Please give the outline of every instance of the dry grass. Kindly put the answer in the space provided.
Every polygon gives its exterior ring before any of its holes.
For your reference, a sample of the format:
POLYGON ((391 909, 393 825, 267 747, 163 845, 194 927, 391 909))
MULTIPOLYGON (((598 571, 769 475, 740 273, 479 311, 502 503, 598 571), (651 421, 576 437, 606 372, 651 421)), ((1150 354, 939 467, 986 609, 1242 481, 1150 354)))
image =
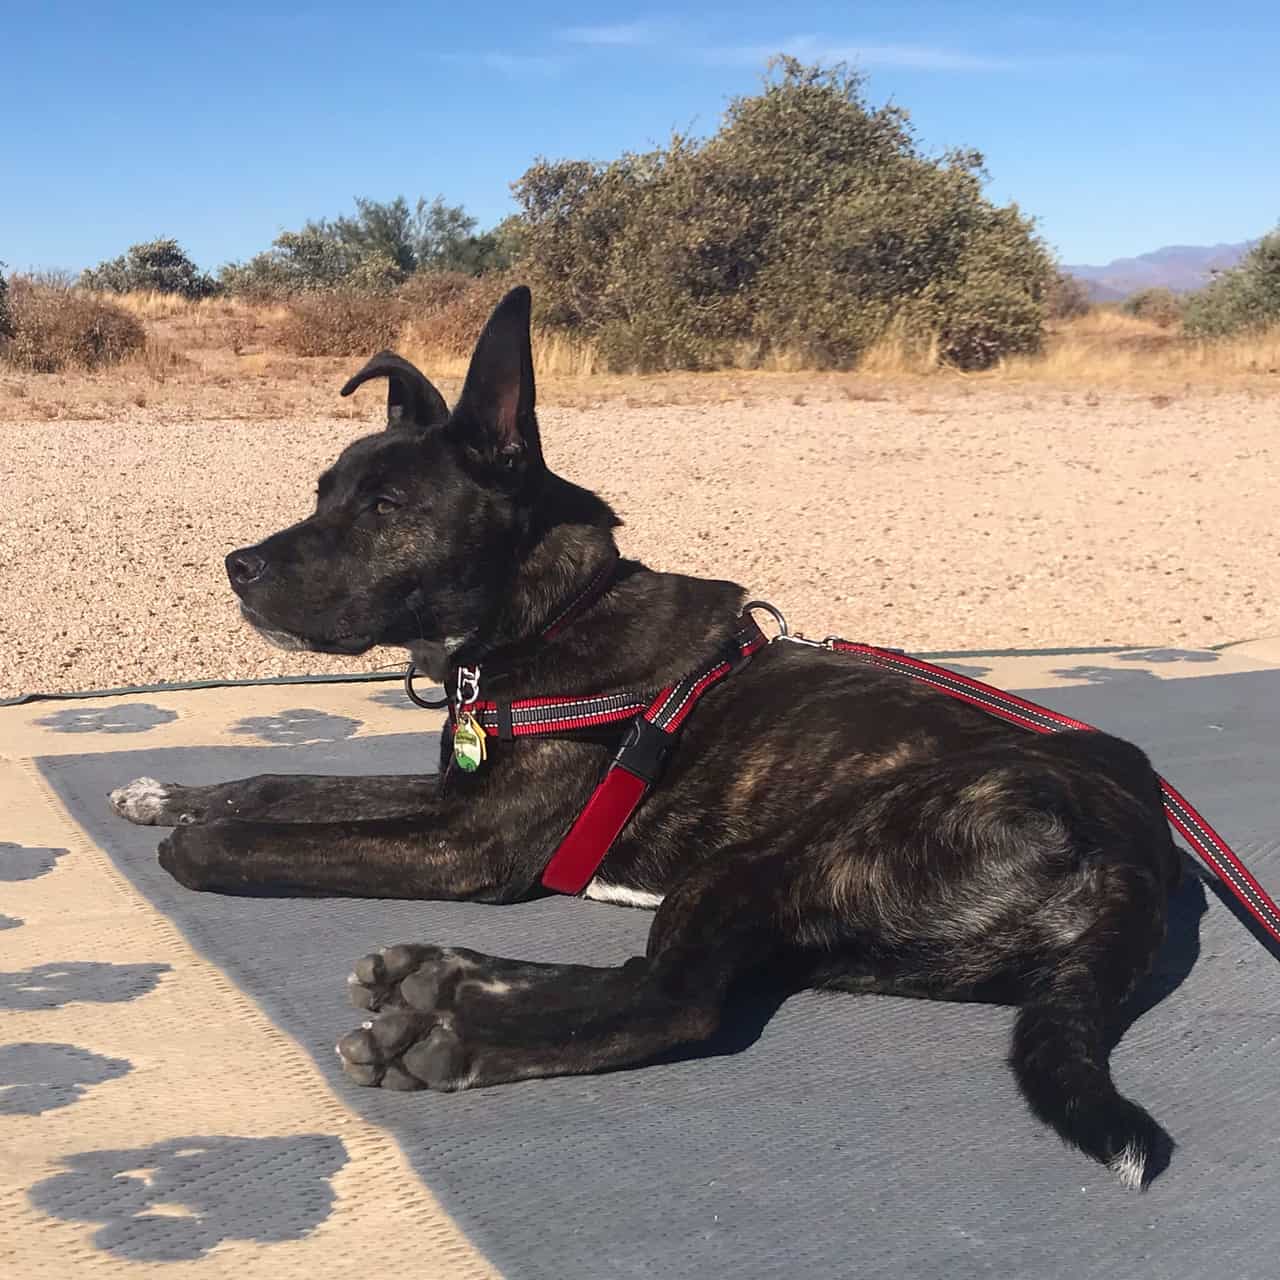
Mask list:
POLYGON ((156 321, 180 315, 185 317, 207 308, 228 305, 221 299, 211 299, 192 301, 177 294, 152 291, 139 291, 126 294, 98 294, 94 296, 111 300, 144 321, 156 321))
POLYGON ((236 298, 217 297, 191 301, 173 294, 142 292, 108 297, 146 323, 150 336, 159 336, 186 350, 229 351, 237 356, 256 346, 270 345, 277 330, 289 319, 289 308, 279 303, 255 303, 236 298))
MULTIPOLYGON (((338 402, 335 392, 362 359, 388 345, 421 366, 448 396, 456 392, 484 319, 508 282, 444 276, 415 283, 396 298, 337 305, 334 298, 289 304, 217 298, 194 301, 153 293, 103 297, 79 293, 56 281, 39 285, 78 307, 115 315, 135 337, 140 326, 146 341, 126 348, 109 368, 93 356, 65 362, 51 378, 27 359, 11 360, 8 376, 0 376, 0 419, 115 418, 142 407, 171 415, 252 419, 302 412, 375 419, 377 396, 338 402)), ((938 365, 936 345, 919 341, 900 326, 892 329, 866 354, 856 373, 814 373, 785 351, 766 357, 746 345, 734 354, 735 367, 716 374, 612 375, 594 345, 556 331, 534 332, 535 367, 544 403, 583 407, 613 401, 639 406, 756 401, 762 397, 875 400, 940 384, 1054 387, 1089 397, 1097 389, 1130 389, 1150 395, 1196 389, 1268 392, 1280 389, 1280 331, 1230 341, 1203 342, 1113 308, 1095 308, 1084 316, 1055 324, 1040 356, 1009 359, 990 371, 963 375, 938 365)))
POLYGON ((12 334, 0 347, 0 357, 13 368, 35 374, 58 374, 69 368, 92 370, 119 363, 145 348, 147 337, 143 324, 127 310, 101 298, 77 291, 60 282, 38 282, 20 277, 12 280, 9 294, 12 334))
POLYGON ((858 373, 871 378, 910 379, 958 376, 974 381, 1016 384, 1027 382, 1081 389, 1097 386, 1144 389, 1156 384, 1231 389, 1247 384, 1280 386, 1280 327, 1263 334, 1213 342, 1193 339, 1164 323, 1109 308, 1094 308, 1088 314, 1051 326, 1043 349, 1038 355, 1010 357, 988 371, 963 374, 939 366, 936 342, 922 342, 899 325, 892 328, 860 361, 858 373))
POLYGON ((859 371, 873 377, 914 378, 925 377, 939 370, 939 347, 936 335, 925 342, 916 334, 911 333, 903 322, 898 321, 891 324, 883 335, 864 355, 859 364, 859 371))
POLYGON ((1154 385, 1235 386, 1253 381, 1274 380, 1280 372, 1280 328, 1260 334, 1213 342, 1188 338, 1176 329, 1116 311, 1098 309, 1051 334, 1042 355, 1013 358, 1003 363, 991 376, 1007 380, 1073 385, 1092 384, 1141 387, 1154 385))
MULTIPOLYGON (((603 371, 604 363, 593 344, 569 337, 559 331, 534 330, 533 337, 535 376, 541 382, 557 379, 579 379, 592 377, 603 371)), ((478 328, 474 331, 470 345, 460 351, 458 344, 440 340, 429 327, 410 322, 402 333, 398 349, 404 356, 434 377, 461 378, 465 375, 478 328)))

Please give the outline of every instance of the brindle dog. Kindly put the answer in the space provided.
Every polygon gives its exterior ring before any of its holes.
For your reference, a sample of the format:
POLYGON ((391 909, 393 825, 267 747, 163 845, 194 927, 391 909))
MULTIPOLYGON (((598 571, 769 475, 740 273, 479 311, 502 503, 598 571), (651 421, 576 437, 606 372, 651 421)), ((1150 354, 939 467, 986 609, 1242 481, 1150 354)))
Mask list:
MULTIPOLYGON (((1137 747, 1099 732, 1029 735, 924 685, 816 648, 775 642, 707 694, 690 719, 663 777, 617 840, 588 889, 589 897, 657 908, 645 954, 615 968, 529 963, 425 945, 395 945, 360 959, 350 980, 354 1002, 374 1016, 338 1043, 345 1070, 358 1084, 451 1090, 636 1065, 709 1039, 741 985, 765 981, 952 1000, 1001 1000, 1019 1005, 1010 1063, 1034 1114, 1134 1187, 1162 1168, 1171 1141, 1146 1111, 1117 1092, 1108 1069, 1111 1023, 1160 947, 1179 864, 1150 763, 1137 747)), ((681 678, 733 636, 745 594, 736 584, 663 573, 624 559, 607 590, 567 627, 542 640, 541 630, 615 554, 615 513, 597 496, 548 470, 539 443, 529 331, 530 293, 519 287, 501 301, 480 338, 454 410, 416 368, 388 352, 374 358, 342 390, 388 378, 388 430, 354 442, 319 479, 314 515, 226 558, 244 616, 272 641, 326 653, 361 654, 377 644, 402 646, 436 678, 479 664, 488 696, 549 696, 657 689, 681 678)), ((540 893, 539 875, 611 758, 618 739, 491 741, 489 761, 473 774, 443 767, 451 748, 447 731, 438 775, 351 778, 268 776, 206 787, 138 781, 111 796, 124 817, 177 828, 160 844, 159 861, 183 886, 209 891, 513 902, 540 893)))

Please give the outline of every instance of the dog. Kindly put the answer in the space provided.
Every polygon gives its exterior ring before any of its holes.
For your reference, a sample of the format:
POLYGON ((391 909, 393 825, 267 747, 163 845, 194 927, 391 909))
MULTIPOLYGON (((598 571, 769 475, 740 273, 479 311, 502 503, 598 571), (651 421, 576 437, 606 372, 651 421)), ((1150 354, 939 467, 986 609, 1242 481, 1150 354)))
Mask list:
MULTIPOLYGON (((1150 762, 1136 746, 1097 731, 1032 736, 925 685, 809 644, 764 644, 693 709, 658 782, 617 836, 585 891, 590 898, 656 910, 645 953, 616 968, 530 963, 421 944, 393 945, 359 960, 349 980, 352 1002, 372 1016, 337 1044, 345 1072, 359 1085, 447 1091, 639 1065, 708 1041, 744 989, 756 983, 1018 1005, 1009 1063, 1032 1113, 1131 1187, 1144 1187, 1166 1162, 1172 1139, 1145 1110, 1116 1091, 1108 1066, 1112 1025, 1160 948, 1180 867, 1150 762)), ((313 515, 225 558, 244 618, 276 645, 354 656, 381 644, 406 648, 416 666, 444 683, 479 668, 487 690, 547 698, 669 687, 733 642, 745 598, 739 585, 660 572, 616 555, 617 516, 602 498, 549 470, 540 444, 530 339, 530 292, 521 286, 502 299, 481 334, 454 409, 416 367, 387 351, 373 358, 341 391, 386 378, 388 428, 352 443, 319 479, 313 515), (561 627, 547 628, 591 582, 604 585, 561 627)), ((456 713, 444 731, 437 775, 373 777, 264 776, 204 787, 138 780, 111 793, 113 807, 130 821, 174 827, 159 846, 159 863, 184 886, 201 891, 512 902, 540 894, 543 870, 613 757, 623 725, 565 738, 492 739, 482 764, 466 772, 453 748, 456 713)))

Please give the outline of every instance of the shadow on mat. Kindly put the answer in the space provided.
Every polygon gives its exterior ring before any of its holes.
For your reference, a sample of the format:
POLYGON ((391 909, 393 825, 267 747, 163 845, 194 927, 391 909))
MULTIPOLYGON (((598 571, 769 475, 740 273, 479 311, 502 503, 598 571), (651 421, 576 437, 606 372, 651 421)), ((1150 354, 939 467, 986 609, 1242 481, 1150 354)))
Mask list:
POLYGON ((1184 872, 1181 884, 1170 898, 1167 934, 1150 973, 1122 1008, 1110 1031, 1109 1047, 1113 1049, 1132 1025, 1181 986, 1192 970, 1200 954, 1200 922, 1207 909, 1205 884, 1195 863, 1184 853, 1184 872))

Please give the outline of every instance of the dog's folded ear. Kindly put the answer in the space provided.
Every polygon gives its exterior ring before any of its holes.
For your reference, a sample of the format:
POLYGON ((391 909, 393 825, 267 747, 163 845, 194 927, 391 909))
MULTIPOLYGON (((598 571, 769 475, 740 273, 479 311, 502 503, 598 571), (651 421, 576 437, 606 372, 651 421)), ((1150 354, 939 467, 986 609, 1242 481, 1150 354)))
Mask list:
POLYGON ((509 473, 526 473, 543 465, 540 438, 535 413, 535 390, 530 333, 531 295, 528 287, 518 286, 505 295, 491 315, 477 343, 460 398, 450 420, 450 432, 480 461, 509 473))
POLYGON ((448 407, 442 395, 426 377, 411 363, 389 350, 385 350, 372 357, 339 391, 342 396, 349 396, 362 384, 372 379, 385 377, 388 381, 387 411, 388 429, 405 427, 428 428, 440 425, 449 417, 448 407))

